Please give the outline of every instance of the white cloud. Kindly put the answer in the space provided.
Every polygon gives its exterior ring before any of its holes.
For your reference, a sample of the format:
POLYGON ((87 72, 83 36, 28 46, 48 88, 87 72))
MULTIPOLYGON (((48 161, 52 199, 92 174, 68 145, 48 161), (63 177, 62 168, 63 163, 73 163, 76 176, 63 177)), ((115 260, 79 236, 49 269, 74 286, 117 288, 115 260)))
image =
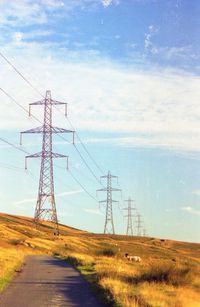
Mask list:
MULTIPOLYGON (((31 203, 36 201, 36 198, 26 198, 28 199, 24 199, 13 202, 13 205, 18 208, 22 208, 22 209, 26 207, 24 207, 19 205, 24 204, 31 202, 31 203)), ((61 197, 71 195, 78 194, 84 192, 81 188, 80 190, 68 191, 63 192, 59 193, 58 193, 54 196, 58 197, 61 197)))
POLYGON ((19 0, 13 1, 1 0, 0 3, 0 21, 1 25, 5 25, 14 26, 21 25, 25 26, 26 25, 39 24, 43 24, 47 22, 47 16, 44 9, 43 10, 39 1, 34 2, 26 0, 19 0))
POLYGON ((20 42, 23 38, 23 33, 19 32, 15 32, 13 36, 13 37, 16 42, 20 42))
POLYGON ((154 43, 153 45, 152 39, 158 32, 158 27, 157 29, 154 25, 150 25, 148 28, 148 32, 146 33, 145 34, 145 38, 144 42, 145 50, 148 51, 152 52, 154 49, 154 43))
POLYGON ((104 7, 107 7, 111 5, 112 4, 112 0, 102 0, 102 3, 104 7))
MULTIPOLYGON (((0 18, 2 26, 8 25, 12 35, 12 42, 2 44, 5 54, 30 81, 44 93, 46 89, 51 89, 53 98, 61 100, 66 99, 69 103, 69 115, 77 129, 87 129, 104 132, 123 132, 128 134, 124 137, 113 138, 111 142, 125 146, 158 147, 176 150, 200 151, 200 145, 200 131, 199 127, 200 111, 200 78, 182 71, 161 69, 157 71, 150 71, 117 65, 110 60, 102 57, 99 51, 94 49, 86 50, 83 46, 82 50, 73 51, 56 42, 39 43, 25 41, 35 37, 48 36, 54 33, 49 30, 38 29, 24 32, 15 30, 12 26, 46 23, 52 10, 72 10, 79 6, 83 10, 91 4, 107 6, 113 4, 117 5, 118 1, 105 0, 59 1, 54 0, 34 1, 23 0, 11 1, 1 0, 0 5, 0 18)), ((0 81, 1 87, 6 90, 27 109, 30 102, 40 99, 36 93, 12 70, 4 60, 0 59, 1 70, 0 81)), ((38 125, 33 118, 28 120, 26 114, 11 102, 1 91, 0 99, 4 102, 0 104, 0 129, 13 129, 17 130, 26 129, 32 126, 38 125)), ((155 25, 150 25, 145 36, 145 47, 148 51, 162 53, 169 57, 184 55, 187 49, 169 48, 165 47, 159 49, 154 46, 152 40, 159 30, 155 25)), ((43 111, 39 108, 35 108, 34 114, 41 118, 43 111)), ((66 126, 63 118, 59 113, 58 118, 59 125, 66 126)), ((190 47, 187 52, 191 52, 190 47)))
POLYGON ((82 210, 84 211, 91 214, 99 215, 103 215, 103 213, 98 209, 92 209, 86 208, 82 210))
POLYGON ((82 189, 81 190, 67 191, 56 194, 56 197, 61 197, 71 195, 78 194, 84 192, 82 189))
POLYGON ((200 190, 196 190, 192 192, 192 194, 200 196, 200 190))
POLYGON ((191 213, 191 214, 200 215, 200 210, 197 210, 189 206, 185 207, 180 208, 184 211, 191 213))
POLYGON ((118 0, 63 0, 64 1, 56 0, 17 0, 13 1, 1 0, 0 3, 0 26, 8 26, 12 27, 36 25, 42 25, 46 24, 55 18, 54 13, 62 17, 64 12, 66 18, 78 8, 82 10, 92 10, 96 8, 101 5, 107 7, 112 4, 118 4, 118 0))
MULTIPOLYGON (((89 59, 81 53, 67 50, 60 51, 59 57, 55 56, 54 51, 48 52, 48 44, 27 43, 21 42, 19 47, 13 43, 4 47, 4 53, 37 88, 44 93, 46 89, 51 89, 53 99, 69 101, 68 109, 70 117, 77 129, 86 129, 104 132, 128 133, 123 137, 113 138, 113 142, 125 146, 158 147, 175 150, 200 151, 200 131, 199 127, 200 113, 200 78, 194 75, 174 70, 146 71, 118 66, 110 61, 93 54, 89 59), (20 47, 20 52, 15 51, 20 47)), ((0 83, 2 87, 27 109, 29 103, 40 98, 14 71, 10 69, 3 59, 0 59, 1 69, 0 83)), ((26 113, 10 101, 1 91, 0 98, 3 102, 0 106, 0 129, 11 129, 24 130, 38 125, 34 119, 28 119, 26 113)), ((66 126, 63 115, 56 113, 60 126, 66 126)), ((42 114, 42 108, 33 108, 33 114, 41 118, 42 114)))
POLYGON ((153 25, 149 25, 147 33, 144 34, 145 39, 144 40, 144 44, 145 50, 146 52, 156 56, 158 58, 163 60, 163 59, 168 61, 173 60, 186 60, 191 59, 195 60, 199 59, 199 55, 195 52, 193 47, 191 45, 179 46, 163 46, 155 44, 154 40, 153 39, 157 34, 161 34, 158 28, 153 25))
POLYGON ((15 207, 24 209, 25 207, 24 206, 20 206, 21 204, 25 204, 31 202, 31 203, 37 200, 35 199, 37 198, 31 198, 27 199, 23 199, 18 201, 13 202, 13 206, 15 206, 15 207))

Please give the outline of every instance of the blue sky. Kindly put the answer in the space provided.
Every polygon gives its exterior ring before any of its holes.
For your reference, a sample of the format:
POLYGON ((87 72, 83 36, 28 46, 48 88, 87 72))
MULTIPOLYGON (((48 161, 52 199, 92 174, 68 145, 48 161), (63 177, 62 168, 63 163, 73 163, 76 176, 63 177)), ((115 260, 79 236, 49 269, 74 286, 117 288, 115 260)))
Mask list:
MULTIPOLYGON (((200 242, 200 162, 199 158, 200 150, 200 103, 200 47, 199 36, 200 22, 199 17, 200 5, 199 1, 175 0, 106 0, 93 0, 61 1, 57 0, 17 1, 2 1, 0 3, 0 50, 29 80, 42 94, 49 88, 54 99, 68 102, 69 117, 84 143, 105 174, 110 170, 115 175, 119 176, 119 186, 123 191, 123 197, 116 194, 115 198, 120 200, 120 207, 124 207, 123 200, 132 197, 144 220, 147 233, 153 236, 196 242, 200 242)), ((1 142, 0 147, 1 191, 0 195, 1 211, 32 216, 34 211, 37 194, 40 162, 29 160, 28 172, 24 171, 24 154, 1 142)), ((64 169, 65 161, 55 161, 55 179, 56 201, 60 221, 72 226, 96 232, 103 231, 105 209, 91 199, 64 169)), ((39 125, 33 118, 28 119, 27 114, 0 92, 0 136, 17 145, 19 141, 19 132, 39 125)), ((0 87, 4 89, 27 109, 28 103, 42 98, 0 57, 0 87)), ((95 197, 95 191, 101 187, 85 166, 73 146, 56 137, 53 142, 56 151, 70 156, 70 169, 83 186, 95 197)), ((40 151, 41 137, 25 135, 23 148, 31 153, 40 151)), ((114 211, 114 220, 117 233, 124 233, 127 227, 122 212, 117 205, 114 211)), ((69 129, 69 124, 60 113, 54 110, 54 124, 69 129)), ((86 154, 77 139, 77 146, 97 177, 102 175, 86 154)), ((42 109, 34 108, 34 115, 42 120, 42 109)), ((106 196, 98 194, 99 200, 106 196)))

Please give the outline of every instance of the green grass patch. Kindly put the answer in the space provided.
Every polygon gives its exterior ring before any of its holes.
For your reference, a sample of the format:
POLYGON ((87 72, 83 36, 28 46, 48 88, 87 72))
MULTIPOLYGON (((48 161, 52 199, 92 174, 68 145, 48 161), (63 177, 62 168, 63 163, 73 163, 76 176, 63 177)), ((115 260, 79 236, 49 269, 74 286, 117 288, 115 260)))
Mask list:
POLYGON ((22 265, 22 261, 18 261, 13 267, 13 268, 8 271, 4 276, 0 278, 0 292, 1 292, 5 289, 8 284, 13 278, 17 270, 19 270, 22 265))

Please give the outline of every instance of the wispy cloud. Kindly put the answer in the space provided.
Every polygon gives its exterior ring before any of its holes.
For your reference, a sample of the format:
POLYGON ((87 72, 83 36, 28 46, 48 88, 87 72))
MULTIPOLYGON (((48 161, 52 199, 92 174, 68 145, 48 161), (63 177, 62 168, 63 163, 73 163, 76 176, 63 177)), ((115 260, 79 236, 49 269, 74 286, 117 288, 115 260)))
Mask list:
POLYGON ((198 196, 200 196, 200 190, 195 190, 191 193, 198 196))
POLYGON ((158 45, 154 42, 154 38, 158 35, 161 35, 159 28, 153 25, 148 26, 148 30, 144 35, 144 46, 146 53, 148 53, 156 57, 160 59, 158 60, 164 60, 168 61, 173 60, 173 61, 178 60, 188 60, 189 58, 195 60, 199 59, 200 56, 194 49, 191 45, 179 46, 174 45, 174 46, 158 45))
POLYGON ((80 190, 68 191, 63 192, 56 194, 56 197, 62 197, 76 194, 80 194, 80 193, 84 192, 81 188, 80 190))
MULTIPOLYGON (((13 205, 16 207, 24 208, 25 207, 21 206, 20 205, 28 203, 32 203, 32 202, 36 201, 36 197, 32 198, 27 198, 13 202, 13 205)), ((58 193, 54 196, 58 197, 61 197, 77 194, 84 192, 82 189, 78 189, 80 190, 67 191, 59 193, 58 193)))
POLYGON ((52 16, 54 19, 55 17, 54 13, 58 14, 62 17, 65 12, 65 18, 70 14, 74 12, 78 8, 82 10, 90 10, 101 5, 107 7, 113 4, 118 4, 119 0, 64 0, 63 1, 57 0, 17 0, 13 1, 1 0, 0 3, 0 22, 1 26, 7 26, 14 27, 19 26, 42 25, 46 24, 52 20, 52 16))
POLYGON ((23 199, 18 201, 13 202, 13 205, 16 206, 26 203, 32 202, 36 200, 36 198, 31 198, 27 199, 23 199))
POLYGON ((98 209, 94 209, 84 208, 83 211, 84 211, 91 214, 99 215, 103 215, 103 213, 98 209))
POLYGON ((185 207, 180 208, 182 209, 182 210, 195 215, 200 215, 200 210, 197 210, 189 206, 185 207))
POLYGON ((44 10, 41 6, 39 1, 35 1, 21 0, 11 1, 1 0, 0 3, 0 21, 1 25, 7 26, 26 25, 39 24, 43 24, 47 22, 47 15, 44 10))
POLYGON ((111 5, 113 1, 111 0, 102 0, 102 3, 104 7, 107 7, 111 5))
MULTIPOLYGON (((32 44, 24 43, 19 55, 15 54, 13 45, 5 46, 5 52, 19 68, 24 67, 41 82, 39 88, 51 88, 53 97, 59 100, 70 100, 69 110, 77 129, 91 129, 104 132, 108 131, 129 133, 129 135, 112 141, 124 145, 159 147, 175 150, 199 150, 200 146, 196 140, 199 134, 200 104, 200 78, 194 75, 175 70, 165 70, 161 73, 117 66, 107 59, 103 59, 98 56, 83 59, 80 54, 73 54, 73 60, 69 58, 67 62, 62 58, 58 59, 53 53, 46 55, 46 46, 39 44, 32 44), (68 87, 64 86, 68 82, 68 87)), ((23 80, 5 65, 2 65, 2 72, 0 79, 2 88, 9 89, 10 81, 13 86, 10 92, 25 108, 31 100, 36 100, 36 95, 32 90, 24 86, 23 80), (17 90, 23 87, 23 91, 17 90)), ((1 100, 5 102, 0 105, 0 129, 23 129, 29 127, 30 123, 25 113, 16 106, 6 108, 12 103, 0 92, 1 100)), ((63 115, 57 114, 59 125, 65 125, 63 115)), ((34 114, 40 117, 41 110, 37 109, 34 114)), ((35 80, 29 79, 35 84, 35 80)))
POLYGON ((72 217, 74 214, 66 212, 60 211, 58 211, 57 214, 59 218, 62 217, 72 217))
MULTIPOLYGON (((90 49, 72 50, 63 46, 61 42, 47 42, 27 41, 27 38, 52 35, 51 31, 38 29, 31 32, 16 31, 14 27, 12 31, 12 40, 7 43, 2 44, 3 51, 22 73, 40 90, 51 89, 53 98, 60 100, 67 100, 69 104, 69 113, 77 129, 81 129, 105 132, 125 133, 123 137, 114 138, 110 140, 117 145, 146 147, 165 148, 172 150, 189 151, 200 151, 200 145, 196 140, 200 135, 199 127, 200 113, 200 80, 198 76, 174 69, 159 69, 159 71, 149 70, 132 66, 126 66, 118 65, 109 58, 103 57, 98 50, 90 49)), ((4 25, 8 22, 21 22, 24 17, 37 25, 36 17, 38 10, 43 17, 43 22, 48 19, 47 12, 42 6, 47 6, 53 10, 61 9, 65 10, 74 4, 85 7, 91 3, 102 6, 102 1, 56 1, 52 0, 35 2, 23 0, 13 2, 6 7, 7 1, 0 1, 0 19, 4 25), (23 5, 23 11, 19 10, 23 5), (10 21, 9 16, 13 16, 10 21)), ((30 102, 40 99, 9 66, 0 58, 1 68, 0 78, 1 86, 26 108, 30 102)), ((16 106, 11 106, 12 102, 0 92, 0 98, 4 103, 0 104, 0 129, 25 129, 30 126, 30 120, 23 111, 16 106)), ((155 53, 153 38, 160 30, 152 24, 145 35, 145 49, 155 53)), ((61 114, 57 114, 59 125, 66 125, 61 114)), ((38 108, 34 113, 37 117, 41 118, 43 112, 38 108)), ((117 1, 104 1, 104 5, 117 4, 117 1)), ((174 55, 179 51, 175 47, 173 51, 166 50, 174 55)), ((32 126, 37 125, 33 118, 32 126)), ((108 140, 99 138, 98 142, 108 140)))
POLYGON ((53 31, 41 30, 34 30, 27 33, 28 32, 14 32, 13 37, 14 41, 18 42, 18 43, 23 41, 26 40, 32 39, 36 40, 37 38, 46 37, 50 36, 51 35, 55 33, 53 31))
POLYGON ((145 50, 147 51, 154 52, 154 47, 155 49, 153 42, 152 43, 152 39, 158 32, 158 28, 153 25, 150 25, 148 28, 148 30, 146 34, 145 32, 145 37, 144 42, 145 50))

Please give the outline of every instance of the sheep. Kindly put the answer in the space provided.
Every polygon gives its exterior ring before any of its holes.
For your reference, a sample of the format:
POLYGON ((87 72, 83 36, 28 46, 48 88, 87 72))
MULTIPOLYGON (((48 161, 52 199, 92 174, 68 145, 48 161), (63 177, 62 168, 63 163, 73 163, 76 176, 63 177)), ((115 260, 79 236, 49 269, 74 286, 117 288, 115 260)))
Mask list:
POLYGON ((141 257, 137 256, 131 256, 127 253, 125 253, 125 257, 130 261, 141 262, 141 257))

